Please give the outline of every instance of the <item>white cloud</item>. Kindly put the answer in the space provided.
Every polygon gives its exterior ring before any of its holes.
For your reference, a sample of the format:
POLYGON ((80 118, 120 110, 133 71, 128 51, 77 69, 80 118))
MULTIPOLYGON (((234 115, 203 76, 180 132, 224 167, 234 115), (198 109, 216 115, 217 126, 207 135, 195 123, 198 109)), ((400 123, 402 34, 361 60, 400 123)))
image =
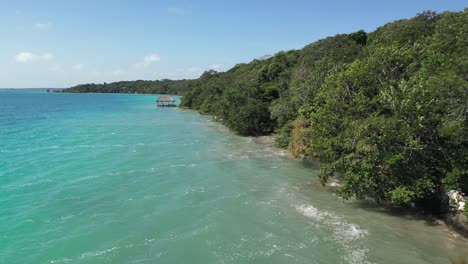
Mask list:
POLYGON ((221 70, 224 66, 220 64, 211 64, 209 68, 213 70, 217 70, 215 71, 221 70))
POLYGON ((147 56, 143 58, 144 59, 140 61, 135 64, 135 67, 140 68, 145 68, 149 66, 154 62, 159 61, 160 61, 160 55, 158 54, 151 54, 147 56))
POLYGON ((48 29, 52 27, 52 23, 50 22, 42 23, 38 22, 40 23, 35 23, 33 27, 36 29, 40 30, 44 30, 48 29))
POLYGON ((48 61, 53 59, 54 57, 54 55, 52 53, 36 54, 29 52, 19 52, 15 57, 16 62, 21 63, 26 63, 40 61, 48 61))
POLYGON ((191 13, 191 10, 177 7, 168 7, 167 10, 168 13, 178 15, 186 15, 191 13))
POLYGON ((82 64, 76 64, 72 66, 73 70, 80 71, 83 69, 84 65, 82 64))

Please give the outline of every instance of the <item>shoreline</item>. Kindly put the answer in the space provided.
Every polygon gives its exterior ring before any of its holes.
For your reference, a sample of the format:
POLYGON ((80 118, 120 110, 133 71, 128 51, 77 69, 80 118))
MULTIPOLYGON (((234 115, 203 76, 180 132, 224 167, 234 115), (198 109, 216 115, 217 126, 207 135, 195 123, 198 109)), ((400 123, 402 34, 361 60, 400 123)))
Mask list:
MULTIPOLYGON (((196 110, 189 108, 184 108, 176 107, 176 109, 190 112, 198 114, 198 115, 207 117, 213 125, 224 132, 227 132, 239 137, 250 139, 256 144, 262 145, 267 147, 281 156, 286 157, 291 160, 295 160, 307 163, 311 162, 312 163, 320 164, 320 161, 316 160, 305 160, 298 158, 294 158, 289 151, 289 150, 277 147, 273 144, 278 134, 273 134, 257 136, 245 136, 237 133, 226 126, 215 116, 203 114, 196 110)), ((451 235, 455 237, 463 237, 464 239, 468 239, 468 225, 463 222, 468 220, 463 214, 450 211, 442 215, 437 216, 423 213, 416 209, 405 209, 401 207, 404 211, 423 217, 430 224, 441 225, 446 227, 451 235)), ((71 94, 108 94, 137 95, 154 96, 158 94, 110 93, 100 93, 92 92, 86 93, 78 92, 64 92, 71 94)), ((339 180, 334 179, 328 184, 324 188, 331 190, 339 186, 339 180)), ((178 95, 171 95, 174 96, 181 97, 178 95)), ((390 210, 390 207, 385 208, 390 210)))
MULTIPOLYGON (((464 216, 462 212, 458 212, 450 211, 442 215, 436 216, 438 215, 426 214, 414 208, 412 210, 402 207, 397 208, 407 213, 410 213, 425 219, 427 223, 431 225, 442 226, 446 228, 448 232, 447 236, 454 238, 461 238, 464 240, 468 240, 468 224, 466 224, 468 220, 466 216, 464 216)), ((195 110, 191 109, 183 108, 185 110, 196 113, 202 116, 207 116, 213 124, 215 124, 224 131, 243 138, 249 138, 256 144, 267 146, 280 155, 288 158, 288 159, 300 161, 306 163, 312 163, 320 165, 320 161, 311 159, 312 160, 305 160, 298 158, 294 158, 288 150, 274 146, 274 141, 277 135, 275 134, 256 136, 246 136, 240 135, 223 124, 212 115, 204 115, 195 110)), ((333 179, 323 187, 334 192, 333 189, 339 186, 339 180, 333 179)), ((382 207, 386 209, 391 209, 391 207, 382 207)), ((373 201, 372 203, 377 206, 373 201)))

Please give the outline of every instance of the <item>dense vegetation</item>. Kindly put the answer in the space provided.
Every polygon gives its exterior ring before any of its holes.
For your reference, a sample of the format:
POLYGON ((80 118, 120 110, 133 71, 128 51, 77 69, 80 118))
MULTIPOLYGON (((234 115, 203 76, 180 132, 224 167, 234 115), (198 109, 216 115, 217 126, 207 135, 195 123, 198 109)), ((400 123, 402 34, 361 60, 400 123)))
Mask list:
POLYGON ((63 90, 63 92, 76 93, 130 93, 153 94, 180 94, 184 91, 188 89, 192 86, 193 80, 180 80, 176 81, 172 80, 163 80, 149 81, 139 80, 137 81, 124 81, 111 83, 95 84, 85 84, 79 85, 63 90))
POLYGON ((214 115, 230 128, 242 135, 260 135, 276 132, 278 146, 287 147, 295 157, 320 159, 323 163, 319 177, 324 184, 332 177, 342 178, 342 185, 337 190, 337 194, 344 198, 354 197, 361 199, 368 197, 379 203, 391 205, 403 205, 418 201, 433 206, 440 200, 437 195, 445 189, 454 189, 468 192, 468 141, 467 124, 468 102, 468 10, 461 12, 445 12, 440 14, 425 12, 411 19, 400 20, 385 25, 370 33, 362 31, 330 37, 311 44, 302 49, 279 53, 269 58, 238 65, 224 73, 210 71, 203 74, 184 95, 181 106, 194 109, 204 114, 214 115))

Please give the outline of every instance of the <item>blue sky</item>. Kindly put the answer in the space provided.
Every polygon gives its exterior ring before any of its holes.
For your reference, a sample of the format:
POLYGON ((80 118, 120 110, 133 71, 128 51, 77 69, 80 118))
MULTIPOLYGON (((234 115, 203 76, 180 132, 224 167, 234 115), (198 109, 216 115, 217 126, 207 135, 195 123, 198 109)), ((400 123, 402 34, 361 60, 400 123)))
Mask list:
POLYGON ((360 1, 342 0, 307 1, 303 0, 276 1, 256 0, 219 1, 209 0, 189 1, 101 0, 69 0, 43 1, 1 0, 0 8, 0 88, 50 87, 66 87, 81 83, 142 79, 149 80, 168 78, 175 79, 198 77, 203 71, 212 68, 223 71, 241 62, 248 62, 255 58, 280 51, 300 48, 316 40, 337 34, 353 32, 361 29, 371 31, 388 22, 398 19, 409 18, 425 10, 446 11, 462 11, 468 2, 459 0, 396 0, 390 1, 364 0, 360 1))

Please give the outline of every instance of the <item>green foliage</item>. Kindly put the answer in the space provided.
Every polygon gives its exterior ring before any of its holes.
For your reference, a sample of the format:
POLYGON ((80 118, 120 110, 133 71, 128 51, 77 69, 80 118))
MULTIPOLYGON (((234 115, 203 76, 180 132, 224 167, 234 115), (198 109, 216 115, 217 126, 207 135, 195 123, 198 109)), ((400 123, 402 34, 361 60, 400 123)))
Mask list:
POLYGON ((415 192, 406 187, 398 187, 391 191, 391 202, 394 204, 407 204, 416 198, 415 192))
POLYGON ((309 141, 310 135, 310 121, 303 116, 300 116, 294 120, 291 125, 291 132, 290 141, 288 145, 288 149, 293 157, 298 158, 304 158, 308 156, 314 156, 310 151, 310 145, 309 141))
POLYGON ((452 171, 448 172, 444 182, 446 190, 459 190, 465 193, 468 193, 468 171, 460 166, 461 167, 455 167, 452 171))
MULTIPOLYGON (((255 60, 248 64, 238 64, 230 70, 224 73, 209 74, 205 74, 196 81, 192 89, 185 93, 181 103, 181 107, 191 108, 199 111, 204 114, 216 115, 227 126, 241 135, 260 135, 272 133, 277 127, 278 119, 272 117, 272 103, 277 100, 281 100, 289 88, 290 73, 297 60, 298 51, 289 51, 287 52, 281 52, 272 57, 261 60, 255 60)), ((277 118, 282 121, 285 119, 277 118)))
POLYGON ((283 52, 264 60, 255 60, 248 64, 241 64, 217 77, 224 82, 209 80, 196 87, 182 100, 196 109, 207 100, 213 107, 203 113, 219 115, 227 126, 241 134, 254 135, 268 133, 275 129, 277 134, 276 145, 288 148, 294 157, 307 158, 317 158, 324 162, 319 175, 322 183, 340 174, 342 178, 342 186, 337 189, 337 194, 346 199, 353 197, 360 199, 370 197, 379 203, 398 205, 407 204, 416 200, 430 200, 445 187, 466 191, 468 155, 467 114, 468 109, 467 56, 468 30, 467 12, 437 14, 429 11, 410 19, 392 22, 368 34, 363 31, 331 37, 315 42, 298 51, 283 52))
MULTIPOLYGON (((422 14, 411 20, 400 21, 387 25, 371 34, 372 38, 367 44, 362 56, 344 69, 328 76, 307 113, 311 120, 310 153, 328 163, 319 175, 323 183, 337 172, 344 172, 343 185, 336 192, 343 197, 372 198, 378 202, 399 205, 418 199, 422 199, 441 189, 443 185, 460 190, 466 189, 467 143, 467 128, 466 124, 468 93, 466 60, 467 48, 440 50, 439 46, 445 46, 440 38, 443 25, 438 24, 450 18, 451 24, 464 28, 468 13, 462 13, 436 15, 432 13, 422 14)), ((462 32, 459 38, 466 37, 465 30, 448 28, 449 32, 462 32)), ((447 38, 450 42, 458 38, 447 38)))
POLYGON ((85 84, 79 85, 63 90, 63 92, 70 93, 123 93, 156 94, 181 94, 192 87, 194 81, 190 80, 185 80, 173 81, 175 80, 147 81, 139 80, 137 81, 124 81, 111 83, 95 84, 85 84))
MULTIPOLYGON (((464 211, 465 212, 463 212, 466 217, 468 218, 468 205, 465 204, 464 211)), ((468 220, 466 222, 468 225, 468 220)))
POLYGON ((242 135, 259 135, 271 133, 273 127, 268 110, 269 104, 258 99, 258 91, 244 83, 238 83, 237 85, 228 88, 223 94, 218 103, 219 109, 220 109, 218 113, 224 121, 227 126, 242 135))
POLYGON ((291 122, 276 130, 276 135, 274 145, 279 148, 287 148, 291 141, 291 135, 293 127, 292 122, 291 122))
POLYGON ((354 33, 350 34, 350 38, 354 40, 357 43, 363 46, 365 46, 367 43, 367 33, 365 31, 361 30, 358 31, 354 33))

